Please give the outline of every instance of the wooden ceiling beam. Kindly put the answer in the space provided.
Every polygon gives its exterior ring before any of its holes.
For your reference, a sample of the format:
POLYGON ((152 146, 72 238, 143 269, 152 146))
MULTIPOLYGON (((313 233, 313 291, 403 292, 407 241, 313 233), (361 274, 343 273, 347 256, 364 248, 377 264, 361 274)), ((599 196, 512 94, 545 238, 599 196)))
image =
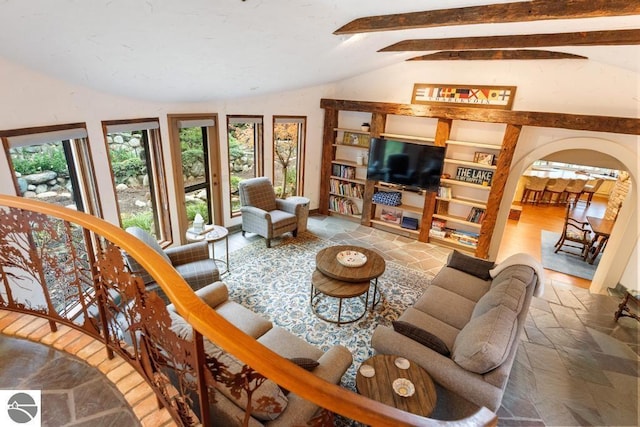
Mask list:
POLYGON ((385 31, 460 25, 466 25, 492 23, 524 22, 542 20, 569 19, 635 15, 640 14, 640 2, 628 0, 539 0, 535 1, 507 3, 406 13, 365 17, 354 20, 348 23, 333 33, 337 35, 381 31, 385 31))
POLYGON ((379 50, 379 52, 402 51, 460 50, 481 49, 520 48, 563 46, 595 46, 618 45, 635 45, 640 44, 640 30, 635 28, 630 30, 617 30, 584 32, 540 34, 469 37, 434 39, 418 39, 404 40, 379 50))
POLYGON ((556 59, 589 59, 585 56, 561 52, 542 50, 534 50, 520 49, 510 50, 499 49, 495 50, 454 50, 442 51, 430 54, 415 57, 407 59, 407 61, 425 61, 448 60, 533 60, 556 59))
POLYGON ((320 108, 329 109, 409 116, 473 121, 491 123, 505 123, 517 126, 525 126, 558 128, 576 130, 581 130, 619 134, 640 135, 640 119, 628 117, 618 117, 545 112, 536 112, 482 108, 441 106, 417 104, 403 104, 379 102, 344 100, 322 98, 320 104, 320 108))

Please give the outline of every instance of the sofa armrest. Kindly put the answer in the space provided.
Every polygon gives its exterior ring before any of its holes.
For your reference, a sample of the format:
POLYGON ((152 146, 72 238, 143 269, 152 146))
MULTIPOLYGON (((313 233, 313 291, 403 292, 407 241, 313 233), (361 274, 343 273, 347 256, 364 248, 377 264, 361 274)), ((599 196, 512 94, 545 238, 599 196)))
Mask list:
POLYGON ((213 283, 195 291, 196 295, 202 299, 206 304, 215 309, 219 305, 227 301, 229 297, 228 289, 225 283, 220 281, 218 281, 213 283))
POLYGON ((243 215, 246 214, 253 215, 259 218, 264 219, 270 221, 270 213, 262 209, 252 206, 243 206, 239 209, 243 215))
POLYGON ((203 240, 203 241, 196 242, 183 245, 166 249, 165 252, 171 261, 173 266, 182 265, 190 262, 202 260, 209 258, 209 247, 207 241, 203 240))

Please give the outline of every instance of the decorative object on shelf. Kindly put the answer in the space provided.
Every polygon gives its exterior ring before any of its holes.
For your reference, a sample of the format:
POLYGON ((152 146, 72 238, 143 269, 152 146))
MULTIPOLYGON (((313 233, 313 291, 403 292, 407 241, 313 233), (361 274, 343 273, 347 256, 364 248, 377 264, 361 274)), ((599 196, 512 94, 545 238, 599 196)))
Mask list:
POLYGON ((402 218, 401 227, 404 228, 413 230, 417 230, 418 228, 418 219, 416 218, 403 216, 402 218))
POLYGON ((359 267, 364 265, 367 261, 366 255, 360 252, 356 251, 346 250, 348 251, 343 251, 339 252, 336 256, 337 261, 342 265, 348 267, 359 267))
POLYGON ((416 83, 413 87, 411 102, 413 104, 429 104, 433 105, 454 104, 465 107, 473 107, 511 110, 516 90, 516 86, 495 86, 473 85, 439 84, 428 84, 416 83))
POLYGON ((392 223, 399 225, 401 222, 402 214, 402 210, 389 207, 383 207, 381 211, 381 215, 380 217, 382 221, 392 223))
POLYGON ((199 233, 203 231, 204 224, 204 220, 201 214, 197 213, 194 218, 193 225, 193 229, 194 233, 199 233))
POLYGON ((494 155, 489 153, 479 152, 475 152, 474 159, 474 163, 478 163, 483 165, 492 166, 494 161, 494 155))
POLYGON ((448 214, 449 206, 449 202, 445 200, 438 200, 437 202, 436 209, 436 213, 442 215, 446 215, 448 214))
POLYGON ((363 122, 361 126, 361 130, 365 132, 368 132, 370 129, 370 124, 366 122, 363 122))
POLYGON ((400 206, 402 203, 402 193, 397 191, 380 191, 373 194, 372 201, 377 204, 385 205, 390 206, 400 206))
POLYGON ((465 167, 458 167, 457 170, 455 180, 486 186, 490 185, 493 177, 494 171, 477 169, 465 167))
POLYGON ((409 380, 405 378, 398 378, 393 381, 392 386, 395 393, 402 397, 408 397, 412 396, 415 392, 415 387, 413 383, 409 380))
POLYGON ((360 134, 358 133, 345 131, 343 135, 343 140, 342 145, 352 145, 357 146, 368 147, 370 142, 370 136, 367 134, 360 134))

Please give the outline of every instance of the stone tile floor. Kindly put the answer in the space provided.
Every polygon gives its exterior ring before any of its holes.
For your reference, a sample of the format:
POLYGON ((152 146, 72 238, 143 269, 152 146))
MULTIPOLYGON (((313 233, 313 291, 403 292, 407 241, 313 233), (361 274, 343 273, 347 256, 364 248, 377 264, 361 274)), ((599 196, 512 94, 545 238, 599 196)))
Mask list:
POLYGON ((48 346, 17 338, 11 338, 0 334, 0 389, 11 390, 24 390, 31 389, 41 390, 42 425, 54 427, 75 427, 140 426, 139 421, 119 391, 100 371, 75 357, 48 346))
MULTIPOLYGON (((638 405, 639 343, 638 321, 628 318, 612 321, 620 299, 614 297, 590 294, 587 290, 571 286, 555 280, 547 280, 543 298, 534 298, 502 405, 498 412, 500 426, 562 426, 639 425, 638 405)), ((138 425, 130 408, 118 392, 99 371, 74 358, 44 345, 0 336, 0 388, 42 388, 47 400, 52 402, 52 408, 43 410, 43 425, 60 426, 66 425, 121 426, 138 425)), ((358 243, 376 248, 388 259, 416 269, 437 272, 446 259, 447 249, 386 233, 333 217, 311 216, 309 220, 309 230, 319 236, 336 241, 358 243)), ((242 236, 240 232, 229 235, 230 252, 262 237, 253 235, 242 236)), ((224 250, 224 242, 217 242, 216 253, 224 250)), ((278 246, 278 239, 274 239, 273 246, 278 246)))

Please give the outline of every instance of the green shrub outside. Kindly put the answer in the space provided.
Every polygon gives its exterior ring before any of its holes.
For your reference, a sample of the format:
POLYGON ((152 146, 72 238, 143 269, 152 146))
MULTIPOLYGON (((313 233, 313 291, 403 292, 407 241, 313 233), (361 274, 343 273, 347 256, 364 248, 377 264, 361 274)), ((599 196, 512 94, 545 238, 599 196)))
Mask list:
POLYGON ((122 213, 121 216, 122 228, 125 229, 129 227, 137 226, 155 236, 153 217, 152 211, 144 211, 146 212, 135 213, 137 214, 122 213))
POLYGON ((210 222, 209 220, 207 206, 205 202, 200 200, 193 202, 189 202, 186 206, 187 219, 190 223, 195 219, 196 214, 200 213, 204 220, 205 224, 209 224, 210 222))
POLYGON ((26 175, 47 171, 51 171, 55 172, 60 176, 68 177, 68 171, 66 159, 63 150, 61 146, 49 147, 46 150, 34 153, 28 153, 23 150, 16 149, 12 149, 12 161, 15 171, 20 173, 26 175))

